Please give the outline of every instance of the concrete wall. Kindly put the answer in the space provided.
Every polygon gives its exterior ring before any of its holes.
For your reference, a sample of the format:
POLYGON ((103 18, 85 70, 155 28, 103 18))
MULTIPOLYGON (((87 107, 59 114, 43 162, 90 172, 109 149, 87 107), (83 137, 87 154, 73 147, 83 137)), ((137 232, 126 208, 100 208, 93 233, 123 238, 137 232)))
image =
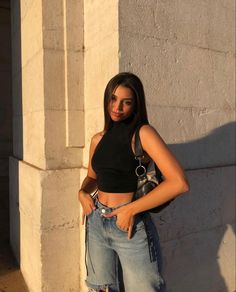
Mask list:
POLYGON ((119 70, 136 72, 144 82, 147 99, 149 119, 179 159, 186 170, 190 181, 191 191, 182 197, 177 198, 171 206, 160 215, 155 215, 154 219, 160 234, 164 262, 163 272, 167 285, 167 291, 181 292, 186 291, 227 291, 231 292, 235 290, 235 248, 235 211, 234 207, 235 181, 235 115, 235 22, 235 1, 128 1, 120 0, 119 5, 119 45, 120 55, 119 70))
POLYGON ((235 166, 228 166, 197 170, 192 170, 187 172, 191 186, 191 192, 176 199, 169 208, 164 211, 159 215, 155 215, 154 218, 160 236, 163 258, 163 272, 167 285, 167 291, 227 291, 231 292, 235 291, 235 190, 235 166))
MULTIPOLYGON (((158 129, 168 143, 180 143, 192 141, 207 135, 211 131, 234 120, 234 110, 235 106, 234 93, 234 63, 235 59, 234 52, 234 1, 174 1, 148 1, 120 1, 119 10, 119 17, 120 31, 119 36, 120 62, 120 71, 134 71, 143 79, 148 103, 150 120, 158 129), (172 114, 172 119, 168 118, 172 114), (164 120, 168 119, 168 124, 164 120)), ((229 164, 235 161, 232 154, 228 158, 216 155, 200 161, 194 157, 192 161, 184 163, 187 168, 193 168, 229 164)))

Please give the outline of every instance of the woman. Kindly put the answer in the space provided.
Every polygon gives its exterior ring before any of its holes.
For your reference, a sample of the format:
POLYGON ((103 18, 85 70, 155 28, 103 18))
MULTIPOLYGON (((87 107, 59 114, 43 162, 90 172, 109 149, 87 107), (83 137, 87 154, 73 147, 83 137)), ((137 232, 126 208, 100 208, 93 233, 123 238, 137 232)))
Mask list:
POLYGON ((122 267, 125 290, 127 292, 144 291, 148 292, 157 291, 163 291, 163 280, 160 274, 158 259, 158 238, 147 210, 163 204, 189 189, 188 182, 180 165, 155 129, 148 123, 143 86, 139 78, 132 73, 124 72, 113 77, 106 86, 104 97, 104 107, 105 125, 103 131, 93 136, 90 147, 88 171, 79 191, 79 200, 83 209, 83 219, 87 219, 86 238, 87 252, 86 256, 87 276, 86 282, 91 291, 119 291, 118 270, 118 259, 122 267), (137 177, 134 171, 138 163, 134 156, 134 134, 136 127, 140 126, 139 134, 146 157, 154 160, 166 179, 152 191, 140 199, 133 201, 133 196, 137 186, 137 177), (98 198, 94 201, 90 195, 96 189, 98 189, 98 198))

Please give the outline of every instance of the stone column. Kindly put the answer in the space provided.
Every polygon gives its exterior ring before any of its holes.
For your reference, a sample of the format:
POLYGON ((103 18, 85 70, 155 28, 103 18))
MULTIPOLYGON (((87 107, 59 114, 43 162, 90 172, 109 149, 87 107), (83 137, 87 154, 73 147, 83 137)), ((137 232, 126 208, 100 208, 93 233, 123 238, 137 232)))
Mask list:
POLYGON ((71 1, 59 0, 45 1, 41 0, 29 1, 12 1, 13 78, 14 128, 14 146, 13 155, 10 159, 10 194, 11 244, 19 262, 22 272, 30 291, 34 292, 45 291, 79 291, 80 261, 79 209, 77 194, 80 181, 80 169, 82 165, 82 149, 84 145, 83 62, 83 2, 78 0, 71 1))

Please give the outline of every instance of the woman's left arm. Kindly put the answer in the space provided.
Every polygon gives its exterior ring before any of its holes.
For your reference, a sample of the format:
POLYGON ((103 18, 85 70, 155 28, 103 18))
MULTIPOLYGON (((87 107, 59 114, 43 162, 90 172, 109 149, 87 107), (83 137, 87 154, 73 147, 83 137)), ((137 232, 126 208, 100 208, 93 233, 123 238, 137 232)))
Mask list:
POLYGON ((149 193, 141 198, 129 204, 129 208, 130 212, 134 215, 141 212, 145 211, 157 206, 164 204, 164 203, 189 190, 189 185, 186 177, 182 168, 180 164, 172 153, 169 149, 166 144, 161 137, 153 127, 149 125, 143 125, 140 130, 140 137, 143 148, 147 154, 151 157, 158 167, 162 173, 165 179, 164 181, 149 193))
POLYGON ((149 125, 143 125, 140 130, 140 137, 142 146, 145 151, 157 165, 165 178, 164 181, 146 195, 136 200, 125 206, 120 207, 109 214, 104 216, 108 217, 117 216, 117 223, 119 222, 121 228, 128 231, 128 239, 130 239, 132 235, 132 229, 135 215, 163 204, 181 194, 189 190, 189 184, 182 168, 163 140, 153 127, 149 125))

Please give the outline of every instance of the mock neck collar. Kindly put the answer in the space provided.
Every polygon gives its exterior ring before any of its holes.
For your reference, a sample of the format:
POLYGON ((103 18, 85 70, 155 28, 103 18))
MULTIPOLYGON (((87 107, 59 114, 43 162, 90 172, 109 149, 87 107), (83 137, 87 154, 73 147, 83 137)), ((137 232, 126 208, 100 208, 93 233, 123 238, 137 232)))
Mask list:
POLYGON ((131 124, 134 118, 134 116, 132 113, 130 116, 123 120, 117 121, 113 121, 113 122, 112 126, 116 126, 114 127, 121 125, 127 125, 131 124))

